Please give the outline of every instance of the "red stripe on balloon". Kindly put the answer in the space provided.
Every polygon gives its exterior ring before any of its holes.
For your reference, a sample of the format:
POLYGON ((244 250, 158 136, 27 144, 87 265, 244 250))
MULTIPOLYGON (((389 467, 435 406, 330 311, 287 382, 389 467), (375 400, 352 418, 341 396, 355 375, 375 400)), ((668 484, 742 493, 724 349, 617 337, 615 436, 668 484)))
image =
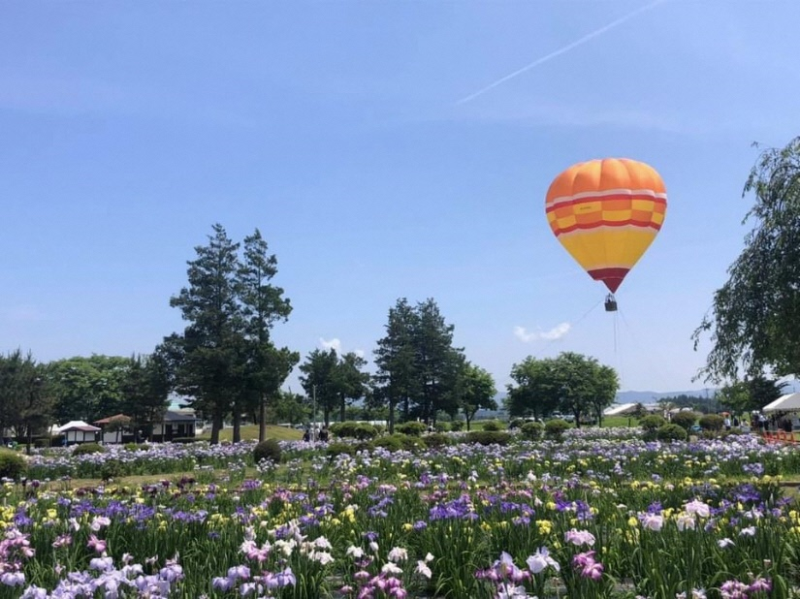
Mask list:
POLYGON ((608 221, 602 220, 591 223, 579 224, 572 225, 564 228, 559 228, 556 221, 551 223, 551 227, 557 236, 562 234, 571 232, 577 230, 589 230, 606 226, 609 227, 620 227, 630 225, 649 228, 659 231, 662 225, 651 221, 639 221, 630 219, 623 221, 608 221))
POLYGON ((613 195, 584 197, 578 199, 563 201, 557 203, 547 204, 546 208, 546 212, 550 212, 557 209, 589 203, 598 202, 602 202, 608 200, 647 200, 659 205, 666 206, 667 202, 665 198, 659 198, 644 194, 615 194, 613 195))

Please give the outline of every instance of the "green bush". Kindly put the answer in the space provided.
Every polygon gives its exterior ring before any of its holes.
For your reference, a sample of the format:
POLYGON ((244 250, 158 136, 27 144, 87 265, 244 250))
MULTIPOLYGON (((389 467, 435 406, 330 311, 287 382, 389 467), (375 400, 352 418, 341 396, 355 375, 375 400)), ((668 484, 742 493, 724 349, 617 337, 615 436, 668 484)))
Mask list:
POLYGON ((562 438, 565 431, 570 428, 570 424, 562 419, 553 419, 547 421, 544 426, 545 436, 550 439, 559 440, 562 438))
POLYGON ((85 455, 99 453, 104 453, 105 451, 103 447, 97 443, 84 443, 78 445, 74 447, 72 455, 75 456, 85 455))
POLYGON ((492 445, 494 444, 503 446, 508 445, 512 438, 510 433, 503 431, 474 431, 470 432, 463 438, 466 443, 475 443, 483 445, 492 445))
POLYGON ((39 448, 46 448, 51 446, 51 442, 50 438, 38 438, 33 440, 34 447, 39 448))
POLYGON ((662 441, 683 441, 687 439, 688 434, 686 429, 677 424, 669 423, 658 428, 656 432, 656 437, 662 441))
POLYGON ((544 424, 537 422, 525 422, 521 427, 521 433, 524 438, 530 440, 536 440, 541 439, 544 431, 544 424))
POLYGON ((483 427, 483 431, 492 432, 496 432, 500 431, 505 430, 505 424, 497 420, 491 420, 484 422, 483 427))
POLYGON ((5 478, 14 480, 18 480, 27 472, 27 464, 23 456, 16 452, 4 449, 0 449, 0 479, 5 478))
POLYGON ((396 434, 381 437, 371 442, 371 446, 384 448, 390 451, 396 451, 400 450, 413 451, 420 449, 425 449, 426 443, 424 439, 418 436, 395 433, 396 434))
POLYGON ((395 427, 395 432, 400 433, 406 435, 415 436, 420 437, 427 429, 426 425, 421 422, 412 421, 400 424, 395 427))
POLYGON ((178 437, 172 439, 171 442, 177 444, 188 444, 197 442, 199 440, 195 437, 178 437))
POLYGON ((699 419, 699 426, 705 431, 709 431, 714 432, 722 430, 724 425, 724 417, 717 414, 706 414, 699 419))
POLYGON ((640 427, 646 432, 653 432, 661 427, 666 424, 666 420, 660 415, 651 414, 642 418, 639 422, 640 427))
POLYGON ((353 438, 361 440, 366 440, 374 438, 378 435, 378 431, 376 427, 367 423, 360 423, 352 421, 346 421, 331 425, 329 431, 339 438, 353 438))
POLYGON ((440 433, 448 432, 450 429, 449 423, 445 422, 437 422, 434 427, 435 432, 440 433))
POLYGON ((423 437, 426 446, 431 447, 440 447, 448 445, 451 443, 451 438, 447 435, 443 433, 431 433, 423 437))
POLYGON ((107 481, 119 478, 124 474, 123 464, 117 460, 107 460, 102 463, 100 470, 100 476, 103 481, 107 481))
POLYGON ((135 444, 137 443, 128 443, 123 447, 128 451, 147 451, 152 447, 146 443, 135 444))
POLYGON ((671 423, 675 424, 683 428, 688 431, 696 422, 699 415, 692 411, 682 411, 674 414, 671 418, 671 423))
POLYGON ((524 419, 520 418, 515 418, 510 421, 509 425, 509 429, 513 430, 514 429, 521 429, 524 424, 526 423, 524 419))
POLYGON ((450 423, 450 430, 454 432, 458 432, 463 430, 465 425, 464 421, 460 420, 455 420, 450 423))
POLYGON ((266 460, 271 461, 276 464, 280 463, 282 455, 282 450, 279 443, 276 439, 267 439, 257 444, 253 452, 255 464, 259 464, 261 461, 266 460))
POLYGON ((334 457, 343 454, 354 455, 357 450, 355 446, 347 443, 339 442, 333 442, 329 443, 326 449, 326 455, 330 457, 334 457))

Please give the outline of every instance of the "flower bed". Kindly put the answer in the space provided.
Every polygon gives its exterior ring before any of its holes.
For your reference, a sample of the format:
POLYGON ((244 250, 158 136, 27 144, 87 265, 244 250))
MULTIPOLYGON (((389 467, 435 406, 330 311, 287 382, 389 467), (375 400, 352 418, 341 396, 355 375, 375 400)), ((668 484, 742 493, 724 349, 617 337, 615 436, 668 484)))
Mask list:
MULTIPOLYGON (((312 444, 283 443, 289 466, 247 470, 259 478, 233 477, 202 485, 195 476, 129 488, 118 486, 55 490, 29 483, 25 488, 7 482, 0 492, 0 597, 400 597, 490 598, 495 597, 710 597, 789 597, 797 581, 796 557, 800 542, 800 517, 779 486, 779 475, 794 472, 800 464, 793 448, 767 447, 750 438, 670 444, 649 443, 612 434, 611 439, 576 433, 563 442, 516 442, 506 447, 458 444, 415 452, 375 450, 329 457, 312 444)), ((137 462, 143 469, 216 466, 251 462, 252 443, 238 446, 159 447, 138 454, 114 449, 113 460, 137 462)), ((34 458, 35 473, 75 473, 96 463, 62 453, 34 458)))

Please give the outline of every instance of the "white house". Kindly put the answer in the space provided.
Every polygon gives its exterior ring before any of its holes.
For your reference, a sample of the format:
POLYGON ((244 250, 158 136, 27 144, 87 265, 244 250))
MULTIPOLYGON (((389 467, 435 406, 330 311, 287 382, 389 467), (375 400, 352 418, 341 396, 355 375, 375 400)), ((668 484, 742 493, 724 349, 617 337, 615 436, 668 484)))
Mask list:
POLYGON ((67 444, 75 443, 96 442, 97 438, 97 434, 102 430, 99 427, 93 426, 83 421, 71 421, 57 429, 57 433, 65 436, 67 444))

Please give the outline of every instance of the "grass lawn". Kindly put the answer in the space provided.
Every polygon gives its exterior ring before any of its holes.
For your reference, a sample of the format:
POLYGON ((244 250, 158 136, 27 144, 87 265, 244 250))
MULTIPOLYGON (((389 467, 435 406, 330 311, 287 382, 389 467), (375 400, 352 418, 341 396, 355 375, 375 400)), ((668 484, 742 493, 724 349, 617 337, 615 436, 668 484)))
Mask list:
MULTIPOLYGON (((273 438, 280 441, 285 440, 290 441, 301 440, 303 435, 302 431, 285 427, 274 425, 267 425, 266 430, 267 438, 273 438)), ((259 425, 246 425, 241 427, 242 440, 258 440, 259 425)), ((232 440, 232 429, 227 428, 220 432, 220 440, 232 440)), ((210 440, 211 431, 210 427, 201 435, 197 439, 210 440)))
POLYGON ((609 427, 638 427, 638 419, 632 416, 610 416, 603 418, 602 427, 606 428, 609 427))

